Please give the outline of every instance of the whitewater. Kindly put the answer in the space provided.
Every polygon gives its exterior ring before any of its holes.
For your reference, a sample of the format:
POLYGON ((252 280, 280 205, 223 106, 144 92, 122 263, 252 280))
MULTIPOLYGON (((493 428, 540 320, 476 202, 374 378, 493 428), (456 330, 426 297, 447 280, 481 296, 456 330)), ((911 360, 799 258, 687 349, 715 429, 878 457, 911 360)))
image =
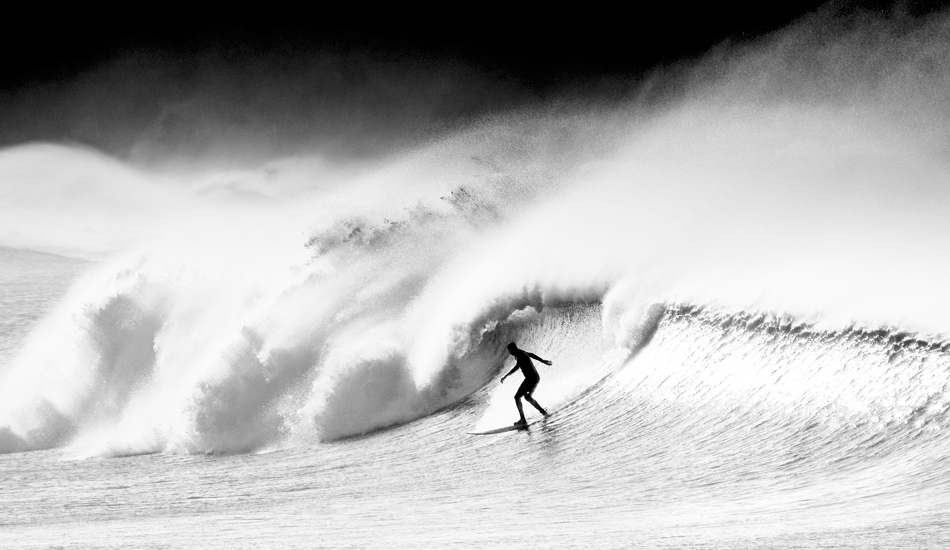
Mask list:
POLYGON ((948 235, 950 230, 950 19, 943 15, 902 32, 875 24, 816 45, 808 28, 785 32, 755 46, 714 53, 686 69, 656 76, 623 101, 589 103, 577 98, 499 114, 368 157, 296 152, 241 166, 186 162, 145 166, 76 145, 32 143, 0 150, 0 548, 493 548, 527 544, 543 548, 938 548, 950 546, 950 352, 948 235), (518 419, 512 398, 520 379, 498 384, 512 362, 504 347, 510 341, 549 360, 534 397, 554 414, 524 431, 474 437, 467 432, 503 426, 518 419))

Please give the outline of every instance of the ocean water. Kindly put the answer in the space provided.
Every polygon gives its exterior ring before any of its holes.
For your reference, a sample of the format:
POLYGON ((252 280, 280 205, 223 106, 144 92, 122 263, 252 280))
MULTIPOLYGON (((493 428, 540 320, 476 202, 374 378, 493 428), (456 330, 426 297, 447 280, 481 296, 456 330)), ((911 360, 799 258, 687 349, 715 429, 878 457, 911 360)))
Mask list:
POLYGON ((0 306, 3 312, 0 328, 0 364, 6 365, 15 353, 18 346, 23 342, 45 313, 52 309, 57 301, 63 296, 72 280, 87 267, 88 262, 68 257, 13 249, 0 248, 0 265, 4 266, 0 274, 0 306))
POLYGON ((516 384, 491 381, 447 407, 396 428, 320 443, 280 446, 233 454, 148 452, 75 458, 61 448, 2 455, 4 524, 0 544, 10 548, 310 548, 416 548, 420 547, 485 548, 525 544, 554 548, 941 548, 950 541, 947 462, 948 346, 883 332, 822 332, 778 318, 720 315, 689 306, 671 306, 660 312, 649 343, 630 353, 610 354, 608 343, 599 340, 601 306, 586 302, 547 309, 517 335, 524 345, 558 359, 552 367, 544 368, 536 398, 555 412, 526 431, 484 436, 467 435, 479 425, 498 426, 517 418, 510 398, 516 384))
POLYGON ((561 103, 490 117, 369 158, 298 152, 245 166, 179 162, 144 166, 81 147, 36 143, 0 150, 0 548, 702 548, 944 548, 950 545, 950 340, 947 245, 950 232, 950 54, 945 15, 909 30, 861 29, 817 45, 808 31, 790 30, 763 45, 704 61, 663 100, 561 103), (500 385, 510 341, 549 360, 534 397, 554 414, 524 431, 470 435, 514 422, 518 376, 500 385))

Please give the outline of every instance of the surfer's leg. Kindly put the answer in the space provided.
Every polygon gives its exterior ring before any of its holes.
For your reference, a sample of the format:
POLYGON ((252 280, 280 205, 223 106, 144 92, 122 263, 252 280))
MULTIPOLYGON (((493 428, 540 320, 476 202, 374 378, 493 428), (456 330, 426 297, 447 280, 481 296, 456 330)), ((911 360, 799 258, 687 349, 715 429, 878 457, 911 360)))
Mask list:
POLYGON ((520 418, 519 423, 526 424, 526 419, 523 410, 523 406, 520 399, 519 395, 515 395, 515 401, 519 414, 520 418))
POLYGON ((532 385, 530 384, 530 380, 525 380, 520 386, 514 397, 517 408, 519 413, 520 419, 519 423, 526 423, 526 419, 523 410, 523 406, 521 402, 521 397, 527 396, 529 391, 532 389, 532 385))
POLYGON ((548 415, 548 412, 536 402, 530 394, 527 394, 523 397, 532 405, 542 414, 546 416, 548 415))
POLYGON ((538 383, 539 379, 525 379, 519 388, 515 398, 521 416, 522 422, 526 422, 523 412, 523 409, 519 397, 523 397, 530 403, 540 412, 545 415, 548 413, 533 399, 531 395, 538 383))

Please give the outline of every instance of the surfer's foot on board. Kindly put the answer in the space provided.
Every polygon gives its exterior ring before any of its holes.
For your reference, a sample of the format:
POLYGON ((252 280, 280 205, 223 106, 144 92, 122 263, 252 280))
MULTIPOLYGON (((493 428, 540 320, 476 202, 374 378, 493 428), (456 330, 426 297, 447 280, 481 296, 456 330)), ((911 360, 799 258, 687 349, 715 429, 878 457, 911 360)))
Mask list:
POLYGON ((513 425, 513 426, 518 427, 525 427, 528 425, 527 424, 526 420, 522 419, 523 420, 516 421, 513 425))
POLYGON ((541 412, 543 416, 549 416, 548 410, 547 412, 545 408, 544 410, 543 408, 539 411, 541 412))

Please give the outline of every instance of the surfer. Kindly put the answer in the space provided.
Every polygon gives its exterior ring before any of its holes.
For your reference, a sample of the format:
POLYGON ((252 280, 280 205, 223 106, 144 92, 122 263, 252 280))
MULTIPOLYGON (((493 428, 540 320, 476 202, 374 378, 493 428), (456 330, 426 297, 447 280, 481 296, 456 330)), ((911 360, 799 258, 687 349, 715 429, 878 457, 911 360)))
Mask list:
POLYGON ((535 359, 547 365, 551 365, 553 361, 545 360, 534 354, 517 348, 516 343, 512 342, 507 345, 508 352, 517 360, 515 366, 500 379, 503 384, 505 379, 520 368, 525 378, 514 397, 517 408, 521 419, 513 424, 518 427, 527 426, 522 404, 520 398, 523 397, 542 414, 547 416, 548 412, 533 399, 532 394, 540 379, 539 375, 531 359, 535 359))

